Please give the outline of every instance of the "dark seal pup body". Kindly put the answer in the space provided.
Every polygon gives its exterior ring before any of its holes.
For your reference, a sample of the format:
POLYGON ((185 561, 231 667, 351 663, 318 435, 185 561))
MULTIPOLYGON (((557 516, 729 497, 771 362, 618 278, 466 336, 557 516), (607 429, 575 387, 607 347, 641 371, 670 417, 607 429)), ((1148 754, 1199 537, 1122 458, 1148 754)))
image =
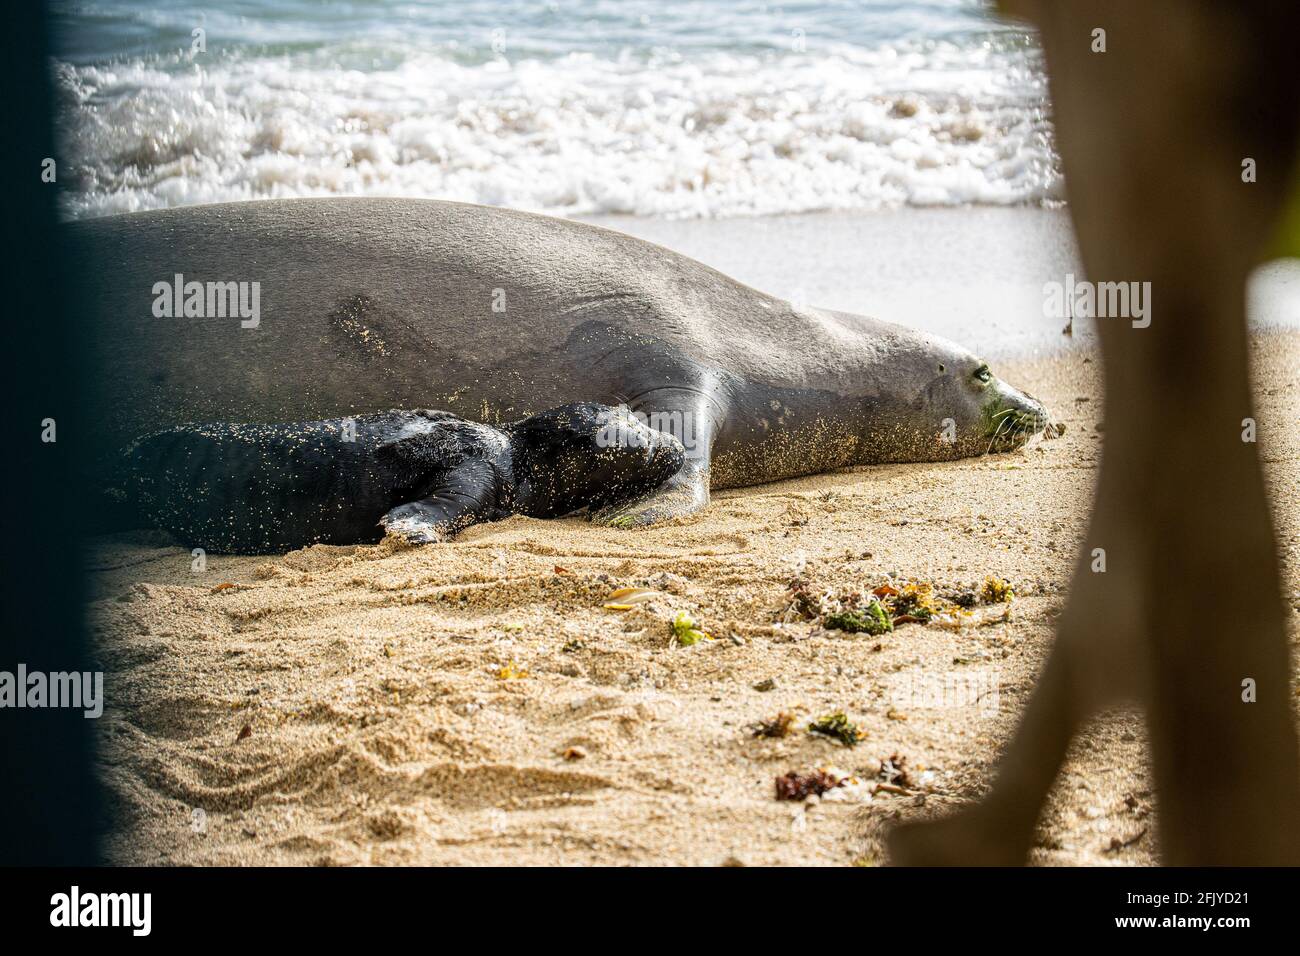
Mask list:
POLYGON ((146 433, 185 421, 286 421, 366 414, 393 407, 441 407, 474 421, 498 424, 578 400, 627 405, 652 425, 682 439, 687 464, 651 497, 602 512, 602 521, 630 525, 697 510, 709 502, 709 488, 750 485, 852 465, 949 459, 1014 447, 1046 422, 1041 405, 997 379, 975 355, 941 338, 863 316, 794 306, 662 247, 608 229, 500 208, 413 199, 329 198, 228 203, 135 213, 68 225, 71 246, 89 286, 87 323, 105 367, 93 434, 109 452, 146 433), (257 320, 241 321, 232 290, 241 282, 239 303, 252 303, 257 282, 257 320))
POLYGON ((283 424, 200 424, 169 429, 138 440, 124 454, 120 488, 141 514, 188 545, 220 553, 275 553, 319 543, 347 544, 377 541, 387 531, 416 544, 443 540, 473 523, 519 514, 542 518, 558 517, 585 508, 613 505, 652 491, 681 467, 685 451, 673 437, 648 429, 624 409, 585 403, 558 408, 500 428, 468 422, 442 410, 392 411, 355 418, 283 424))

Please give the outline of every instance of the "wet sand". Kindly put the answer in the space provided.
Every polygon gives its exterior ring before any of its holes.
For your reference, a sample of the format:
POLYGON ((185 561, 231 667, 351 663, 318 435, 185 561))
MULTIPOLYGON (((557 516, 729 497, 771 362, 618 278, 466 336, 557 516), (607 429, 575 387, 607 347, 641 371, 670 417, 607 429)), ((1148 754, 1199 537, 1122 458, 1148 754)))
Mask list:
MULTIPOLYGON (((1063 337, 1064 318, 1044 315, 1044 283, 1085 278, 1067 210, 1024 207, 976 207, 972 208, 889 209, 867 214, 833 213, 706 220, 672 220, 618 216, 587 217, 588 221, 665 245, 771 294, 813 305, 864 314, 921 328, 957 341, 990 360, 1045 356, 1096 345, 1094 322, 1076 319, 1073 336, 1063 337)), ((1256 330, 1300 329, 1300 260, 1284 260, 1261 267, 1250 287, 1250 310, 1256 330)))

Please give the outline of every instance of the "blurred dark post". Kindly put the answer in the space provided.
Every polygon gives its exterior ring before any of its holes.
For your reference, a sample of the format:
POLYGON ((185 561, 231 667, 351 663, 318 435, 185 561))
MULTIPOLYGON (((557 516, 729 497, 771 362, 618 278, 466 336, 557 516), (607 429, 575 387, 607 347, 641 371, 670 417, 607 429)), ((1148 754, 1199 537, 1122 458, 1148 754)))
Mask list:
MULTIPOLYGON (((6 361, 0 373, 3 391, 3 432, 0 436, 7 492, 0 504, 3 556, 0 670, 15 673, 20 662, 30 671, 79 672, 96 669, 89 659, 83 618, 86 600, 80 527, 95 499, 79 482, 82 426, 91 364, 73 311, 81 263, 70 263, 60 249, 55 195, 70 171, 54 166, 55 183, 44 181, 45 160, 59 161, 54 136, 49 34, 43 2, 10 3, 2 32, 6 136, 3 152, 4 306, 6 361), (54 420, 54 443, 41 440, 48 419, 54 420)), ((0 707, 0 864, 83 864, 96 862, 97 791, 92 760, 93 721, 76 709, 0 707)))

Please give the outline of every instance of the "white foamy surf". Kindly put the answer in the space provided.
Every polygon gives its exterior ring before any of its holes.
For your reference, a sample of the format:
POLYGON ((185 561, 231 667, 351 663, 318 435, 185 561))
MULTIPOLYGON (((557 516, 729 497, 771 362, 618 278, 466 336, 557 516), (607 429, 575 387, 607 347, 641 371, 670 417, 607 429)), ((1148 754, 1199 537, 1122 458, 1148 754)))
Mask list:
MULTIPOLYGON (((565 215, 612 213, 674 217, 714 217, 922 205, 1050 203, 1061 196, 1061 176, 1052 147, 1040 55, 1027 34, 989 25, 960 0, 917 5, 942 26, 906 20, 850 34, 851 19, 830 36, 789 23, 823 24, 816 7, 778 17, 765 7, 750 19, 720 3, 704 3, 715 19, 703 38, 680 23, 648 19, 654 6, 630 2, 582 37, 566 37, 557 25, 587 22, 558 6, 531 26, 490 28, 496 17, 517 3, 475 3, 465 39, 456 39, 451 23, 417 20, 407 35, 387 20, 382 31, 358 23, 270 17, 217 18, 207 29, 207 52, 191 52, 184 10, 170 7, 146 20, 137 3, 110 4, 100 15, 126 26, 114 40, 70 53, 55 64, 61 103, 65 212, 77 218, 191 203, 288 196, 405 195, 504 205, 565 215)), ((90 28, 73 9, 62 20, 64 34, 90 28)))

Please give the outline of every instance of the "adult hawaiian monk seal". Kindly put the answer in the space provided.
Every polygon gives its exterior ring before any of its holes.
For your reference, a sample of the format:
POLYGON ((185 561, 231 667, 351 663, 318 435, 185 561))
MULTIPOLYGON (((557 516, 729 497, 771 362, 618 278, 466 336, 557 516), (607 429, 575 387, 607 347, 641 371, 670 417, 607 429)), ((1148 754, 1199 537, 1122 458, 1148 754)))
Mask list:
POLYGON ((68 225, 93 291, 93 328, 106 369, 97 437, 105 454, 142 435, 188 421, 274 422, 367 414, 397 407, 438 407, 475 421, 497 424, 577 401, 627 406, 652 427, 675 435, 687 449, 687 464, 654 493, 600 512, 599 519, 616 525, 644 523, 701 509, 712 487, 744 486, 858 464, 943 460, 1015 447, 1047 421, 1040 403, 997 379, 975 355, 942 338, 862 316, 792 305, 655 244, 591 225, 506 209, 429 200, 332 198, 227 203, 127 214, 68 225))

